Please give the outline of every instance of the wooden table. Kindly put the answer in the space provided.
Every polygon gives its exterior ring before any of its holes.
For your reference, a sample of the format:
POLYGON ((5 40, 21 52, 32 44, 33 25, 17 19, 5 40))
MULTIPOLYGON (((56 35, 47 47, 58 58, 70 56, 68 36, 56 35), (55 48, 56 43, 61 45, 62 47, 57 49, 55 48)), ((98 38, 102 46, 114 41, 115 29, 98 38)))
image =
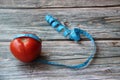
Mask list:
POLYGON ((89 79, 94 80, 92 79, 103 80, 101 79, 108 80, 119 80, 120 78, 120 0, 74 0, 20 0, 0 0, 0 80, 85 80, 89 79), (58 18, 62 21, 66 21, 70 23, 71 23, 70 29, 71 28, 75 26, 77 26, 87 31, 91 34, 92 34, 95 39, 95 40, 97 47, 97 52, 94 59, 91 63, 87 68, 78 70, 55 66, 48 65, 35 62, 27 64, 20 62, 13 57, 9 49, 9 44, 15 34, 21 33, 24 32, 31 32, 36 34, 43 39, 42 47, 42 51, 47 60, 61 62, 59 63, 70 64, 75 64, 83 62, 86 58, 91 50, 90 49, 90 43, 85 37, 81 37, 84 39, 77 44, 72 41, 70 41, 65 38, 60 34, 55 31, 46 21, 45 23, 44 16, 49 13, 53 15, 58 18))

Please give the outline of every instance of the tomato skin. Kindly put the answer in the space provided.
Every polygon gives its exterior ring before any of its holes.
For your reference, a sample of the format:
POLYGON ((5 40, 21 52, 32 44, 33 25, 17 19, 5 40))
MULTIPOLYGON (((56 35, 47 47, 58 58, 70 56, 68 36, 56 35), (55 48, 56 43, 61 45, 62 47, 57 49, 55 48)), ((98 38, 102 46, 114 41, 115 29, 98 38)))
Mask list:
POLYGON ((23 62, 30 62, 34 60, 38 57, 39 57, 39 56, 41 52, 41 46, 42 48, 41 43, 42 42, 29 37, 21 37, 17 38, 11 41, 10 45, 10 49, 13 55, 18 59, 23 62))

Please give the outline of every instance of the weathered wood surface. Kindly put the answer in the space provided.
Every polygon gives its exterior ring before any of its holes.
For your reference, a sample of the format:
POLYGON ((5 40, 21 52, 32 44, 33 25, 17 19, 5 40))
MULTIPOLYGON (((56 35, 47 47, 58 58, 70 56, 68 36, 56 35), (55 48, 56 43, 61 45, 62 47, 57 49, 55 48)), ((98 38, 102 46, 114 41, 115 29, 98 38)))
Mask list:
POLYGON ((120 0, 74 0, 76 1, 72 0, 0 0, 0 7, 3 8, 49 8, 47 7, 51 8, 66 7, 76 7, 74 8, 78 7, 76 8, 81 7, 103 7, 103 6, 105 7, 110 6, 108 7, 113 6, 120 6, 120 0))
MULTIPOLYGON (((71 41, 43 41, 42 46, 43 44, 42 53, 43 51, 43 56, 46 56, 47 54, 47 58, 50 60, 59 60, 74 59, 86 59, 89 55, 91 48, 92 48, 89 41, 82 41, 78 44, 71 41)), ((115 57, 119 57, 118 58, 120 57, 119 51, 120 47, 120 41, 118 40, 109 40, 103 41, 99 40, 101 41, 96 41, 97 47, 98 47, 97 49, 97 53, 95 57, 95 59, 100 58, 100 59, 103 58, 111 58, 111 59, 115 57)), ((14 60, 12 56, 11 58, 11 54, 8 53, 10 53, 9 48, 9 44, 11 43, 7 42, 4 42, 0 43, 0 45, 3 45, 1 46, 0 47, 1 51, 2 49, 0 56, 1 54, 1 60, 7 59, 10 60, 14 60), (7 55, 4 55, 5 54, 7 55)), ((108 61, 104 62, 102 63, 108 63, 106 62, 108 61)), ((108 62, 111 63, 113 62, 108 62)), ((117 60, 116 61, 117 63, 117 60)), ((118 61, 119 63, 119 60, 118 61)), ((98 63, 99 65, 99 62, 98 63)))
MULTIPOLYGON (((89 67, 85 69, 81 70, 77 70, 60 67, 51 66, 38 63, 24 64, 18 61, 10 54, 9 47, 9 42, 4 42, 0 44, 1 46, 0 47, 2 50, 1 54, 0 55, 0 65, 0 75, 3 80, 17 80, 21 79, 25 80, 30 79, 36 80, 40 79, 53 80, 67 79, 74 80, 72 79, 78 80, 83 78, 88 79, 110 79, 110 78, 114 79, 118 79, 120 78, 119 74, 120 76, 120 56, 119 52, 120 46, 120 41, 118 40, 108 40, 106 41, 96 41, 97 47, 99 48, 95 57, 93 61, 89 67), (56 79, 57 78, 59 79, 56 79)), ((90 47, 89 42, 83 41, 82 40, 81 45, 75 44, 71 41, 43 41, 43 53, 49 57, 45 59, 55 61, 66 64, 74 64, 83 62, 86 58, 85 56, 89 56, 85 54, 83 56, 83 53, 91 51, 89 49, 90 47), (73 50, 73 46, 74 48, 76 50, 73 50), (68 50, 63 50, 66 48, 68 50), (81 57, 82 56, 84 57, 81 57)))
POLYGON ((65 0, 13 0, 0 0, 0 80, 90 80, 96 79, 101 80, 119 80, 120 78, 120 23, 120 0, 65 0), (15 34, 25 32, 30 32, 35 33, 40 37, 43 39, 42 47, 43 57, 48 60, 52 61, 56 61, 62 63, 70 65, 70 64, 74 64, 81 63, 86 60, 86 58, 91 54, 89 53, 92 49, 89 41, 87 40, 82 36, 83 40, 77 44, 72 41, 69 41, 60 34, 57 33, 53 28, 49 26, 47 22, 45 22, 44 17, 47 13, 52 14, 56 17, 61 21, 66 21, 71 23, 73 24, 70 24, 69 28, 74 28, 72 27, 77 26, 87 31, 91 34, 92 34, 96 41, 95 41, 97 45, 97 52, 94 59, 88 67, 84 69, 78 70, 71 69, 63 67, 59 67, 55 66, 47 65, 34 62, 27 64, 20 62, 13 57, 9 49, 10 40, 12 39, 15 34))
POLYGON ((14 34, 20 33, 26 31, 27 31, 31 32, 36 33, 43 39, 66 39, 61 35, 59 34, 51 27, 49 25, 44 19, 45 15, 48 13, 52 14, 59 18, 62 21, 67 21, 71 23, 73 23, 72 24, 71 28, 77 26, 78 26, 82 29, 86 30, 93 35, 94 38, 99 39, 109 39, 111 38, 120 39, 120 19, 120 9, 119 7, 116 7, 112 8, 83 8, 63 9, 49 9, 51 10, 43 9, 24 9, 20 10, 16 9, 0 9, 0 28, 1 33, 5 33, 1 35, 0 36, 0 40, 9 40, 13 38, 11 37, 15 35, 14 34))

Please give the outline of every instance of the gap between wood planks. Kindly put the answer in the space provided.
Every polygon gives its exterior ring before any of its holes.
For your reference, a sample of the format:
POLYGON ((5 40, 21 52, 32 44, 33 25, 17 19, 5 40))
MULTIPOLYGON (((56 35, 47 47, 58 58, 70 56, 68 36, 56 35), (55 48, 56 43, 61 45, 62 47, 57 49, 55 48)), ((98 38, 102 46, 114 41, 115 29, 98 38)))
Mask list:
POLYGON ((24 9, 24 8, 28 9, 33 8, 31 9, 42 8, 79 8, 88 7, 86 8, 93 7, 111 7, 120 6, 120 1, 118 0, 113 0, 115 1, 111 0, 105 0, 107 1, 102 0, 98 1, 100 0, 75 0, 77 1, 69 0, 59 0, 61 1, 55 0, 48 0, 50 1, 46 0, 42 1, 44 0, 33 0, 35 1, 31 0, 33 1, 29 0, 1 0, 0 3, 0 7, 3 8, 19 8, 24 9))
POLYGON ((120 7, 120 5, 111 5, 109 6, 85 6, 77 7, 79 6, 69 7, 0 7, 0 9, 62 9, 65 8, 63 9, 74 8, 109 8, 116 7, 120 7))
MULTIPOLYGON (((96 38, 93 40, 98 41, 109 41, 113 40, 118 41, 120 40, 120 38, 96 38)), ((70 41, 72 40, 66 39, 42 39, 42 41, 70 41)), ((0 39, 0 42, 9 42, 13 39, 0 39)), ((83 41, 91 41, 87 39, 87 38, 83 38, 78 42, 83 41)), ((74 41, 73 40, 73 42, 74 42, 74 41)))

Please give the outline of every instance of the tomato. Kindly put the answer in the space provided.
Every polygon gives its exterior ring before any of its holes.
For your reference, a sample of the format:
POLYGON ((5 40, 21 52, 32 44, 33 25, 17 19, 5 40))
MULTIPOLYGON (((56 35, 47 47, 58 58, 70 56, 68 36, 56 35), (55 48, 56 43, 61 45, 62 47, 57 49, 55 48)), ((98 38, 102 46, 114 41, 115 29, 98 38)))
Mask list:
MULTIPOLYGON (((33 38, 28 36, 29 37, 25 36, 20 36, 22 37, 18 37, 12 40, 10 44, 10 49, 13 55, 18 59, 23 62, 30 62, 34 60, 38 57, 39 57, 39 56, 41 53, 41 46, 42 48, 41 44, 41 40, 37 40, 33 38)), ((33 34, 32 34, 32 35, 36 36, 33 34)))

